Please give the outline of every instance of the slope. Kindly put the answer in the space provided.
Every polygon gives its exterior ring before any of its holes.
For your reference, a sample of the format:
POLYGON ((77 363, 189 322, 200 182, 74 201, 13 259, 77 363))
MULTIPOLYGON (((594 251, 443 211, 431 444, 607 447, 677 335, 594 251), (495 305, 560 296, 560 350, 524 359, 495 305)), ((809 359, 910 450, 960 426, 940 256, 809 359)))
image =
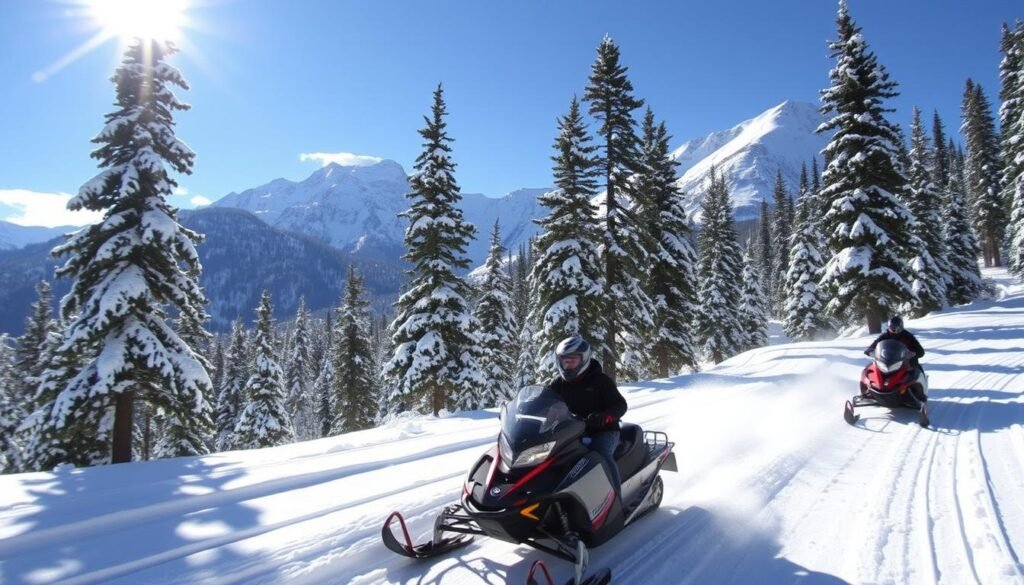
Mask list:
MULTIPOLYGON (((774 346, 746 352, 700 374, 651 381, 625 390, 631 408, 626 419, 668 433, 675 442, 680 473, 665 473, 666 493, 662 508, 591 554, 592 563, 612 566, 615 583, 1020 583, 1024 574, 1024 508, 1018 495, 1024 482, 1024 345, 1024 286, 1004 278, 1001 298, 951 310, 908 323, 929 350, 923 361, 931 377, 931 430, 918 427, 912 412, 865 411, 858 427, 847 426, 841 419, 842 400, 853 392, 869 336, 774 346)), ((428 535, 435 510, 456 497, 463 474, 478 454, 492 444, 498 426, 494 411, 429 418, 405 418, 370 431, 272 449, 90 469, 0 477, 0 581, 24 583, 523 583, 531 561, 544 555, 526 548, 482 539, 456 554, 423 565, 390 554, 379 542, 380 522, 395 508, 405 512, 416 539, 428 535)), ((547 558, 559 582, 569 577, 569 563, 547 558)))

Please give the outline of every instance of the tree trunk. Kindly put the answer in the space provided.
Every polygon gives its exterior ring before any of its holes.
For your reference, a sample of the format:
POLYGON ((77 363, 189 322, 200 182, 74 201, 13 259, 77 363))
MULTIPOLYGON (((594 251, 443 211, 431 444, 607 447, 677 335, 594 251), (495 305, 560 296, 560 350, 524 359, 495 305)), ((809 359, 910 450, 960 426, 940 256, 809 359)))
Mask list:
POLYGON ((1001 258, 999 246, 999 239, 994 236, 990 238, 991 254, 993 261, 993 267, 1002 267, 1001 258))
POLYGON ((443 389, 439 385, 435 385, 431 392, 432 397, 431 402, 434 417, 439 415, 440 411, 444 408, 445 398, 443 389))
MULTIPOLYGON (((606 281, 605 285, 606 299, 609 303, 607 315, 608 322, 605 357, 603 367, 603 371, 615 382, 616 376, 616 343, 617 327, 615 303, 611 295, 616 270, 614 254, 608 245, 606 252, 606 281)), ((614 217, 613 210, 615 209, 614 188, 612 177, 612 153, 611 134, 606 137, 606 226, 608 243, 614 242, 614 217)), ((605 115, 610 119, 611 113, 609 108, 605 115)))
POLYGON ((871 307, 866 311, 865 315, 867 322, 869 333, 874 334, 880 334, 882 329, 881 324, 881 318, 879 309, 876 307, 871 307))
POLYGON ((113 427, 112 448, 112 463, 123 463, 132 461, 132 438, 134 395, 134 391, 127 391, 116 395, 115 418, 113 427))

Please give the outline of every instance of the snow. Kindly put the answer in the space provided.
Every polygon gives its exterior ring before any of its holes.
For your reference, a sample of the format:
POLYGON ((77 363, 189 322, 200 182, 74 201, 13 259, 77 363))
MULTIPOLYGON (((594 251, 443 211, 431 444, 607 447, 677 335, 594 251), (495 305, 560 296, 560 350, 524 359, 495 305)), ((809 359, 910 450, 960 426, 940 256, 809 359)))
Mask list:
MULTIPOLYGON (((996 281, 997 297, 906 322, 928 351, 922 362, 930 377, 931 430, 917 427, 915 413, 865 409, 855 428, 842 422, 842 401, 853 393, 870 336, 863 331, 827 342, 783 343, 749 351, 697 374, 647 381, 623 389, 630 406, 625 420, 667 433, 674 442, 680 471, 663 473, 666 491, 662 507, 590 554, 592 566, 610 566, 617 584, 792 583, 1010 584, 1024 582, 1024 508, 1019 497, 1024 481, 1024 285, 997 269, 984 272, 996 281)), ((427 563, 394 556, 380 542, 380 525, 392 510, 404 512, 415 540, 429 539, 434 513, 457 497, 463 476, 479 454, 492 446, 499 426, 494 409, 432 417, 403 415, 376 429, 272 448, 148 462, 0 477, 0 583, 362 583, 524 583, 532 560, 544 559, 558 583, 570 578, 571 565, 528 547, 485 539, 427 563)), ((785 342, 773 323, 772 342, 785 342)))

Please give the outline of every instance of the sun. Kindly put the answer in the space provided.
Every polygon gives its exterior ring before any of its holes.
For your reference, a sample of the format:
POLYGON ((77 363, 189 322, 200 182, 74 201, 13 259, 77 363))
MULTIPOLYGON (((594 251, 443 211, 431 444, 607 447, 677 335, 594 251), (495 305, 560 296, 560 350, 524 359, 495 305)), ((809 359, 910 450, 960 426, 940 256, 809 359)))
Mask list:
POLYGON ((117 37, 125 41, 137 38, 162 41, 178 41, 186 22, 187 0, 86 0, 86 5, 91 16, 102 31, 102 35, 108 38, 117 37))

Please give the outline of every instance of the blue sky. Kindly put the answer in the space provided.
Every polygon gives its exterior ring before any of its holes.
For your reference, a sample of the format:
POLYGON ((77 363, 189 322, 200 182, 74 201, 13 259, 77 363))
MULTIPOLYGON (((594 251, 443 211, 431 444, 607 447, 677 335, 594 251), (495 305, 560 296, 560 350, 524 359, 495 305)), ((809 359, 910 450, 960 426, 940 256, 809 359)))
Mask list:
MULTIPOLYGON (((299 181, 317 168, 316 160, 301 160, 302 153, 346 153, 395 159, 409 171, 421 145, 418 134, 437 82, 444 82, 461 189, 496 196, 517 188, 551 185, 550 157, 557 121, 574 94, 582 94, 597 45, 607 33, 618 43, 636 91, 668 125, 676 146, 687 139, 732 126, 787 99, 816 102, 832 65, 825 43, 835 37, 836 3, 830 0, 615 1, 581 0, 492 2, 468 1, 191 0, 180 54, 173 59, 193 88, 178 95, 194 108, 177 116, 178 135, 198 153, 193 176, 179 178, 184 191, 172 203, 189 208, 196 197, 213 199, 281 177, 299 181)), ((61 200, 36 194, 73 193, 97 172, 89 140, 100 128, 115 99, 109 77, 119 60, 119 41, 110 39, 61 67, 54 66, 96 34, 97 26, 80 7, 86 0, 0 0, 0 219, 38 217, 43 204, 61 200)), ((959 125, 959 100, 967 76, 981 83, 997 108, 1000 23, 1024 17, 1020 0, 912 0, 908 1, 850 0, 850 9, 875 53, 901 87, 893 120, 907 125, 912 105, 939 111, 951 131, 959 125)))

